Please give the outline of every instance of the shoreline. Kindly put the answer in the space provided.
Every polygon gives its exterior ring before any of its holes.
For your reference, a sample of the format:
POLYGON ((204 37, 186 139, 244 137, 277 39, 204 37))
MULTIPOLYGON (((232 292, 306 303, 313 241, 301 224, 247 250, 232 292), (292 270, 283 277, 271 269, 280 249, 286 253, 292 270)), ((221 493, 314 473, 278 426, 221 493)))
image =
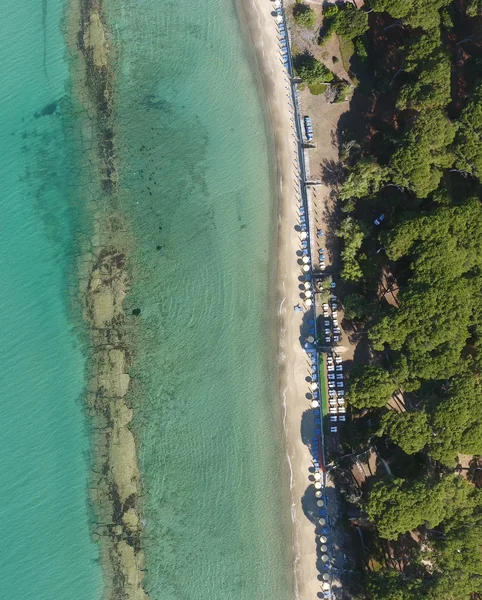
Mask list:
POLYGON ((298 144, 292 119, 291 92, 289 85, 289 76, 282 62, 275 19, 272 15, 273 5, 267 0, 241 0, 239 4, 243 12, 255 50, 262 79, 267 111, 275 143, 278 191, 278 275, 277 282, 279 309, 280 400, 283 410, 287 457, 290 479, 293 561, 296 600, 307 600, 317 596, 321 588, 318 577, 315 526, 304 513, 304 502, 307 490, 311 485, 309 478, 312 459, 309 449, 304 443, 300 432, 305 412, 309 410, 309 404, 305 397, 309 390, 306 380, 307 370, 307 357, 300 341, 300 334, 306 313, 296 313, 292 307, 300 302, 300 282, 301 268, 297 261, 300 244, 299 233, 294 229, 299 220, 297 208, 300 195, 299 176, 297 172, 298 144))
POLYGON ((130 378, 129 371, 134 345, 133 317, 128 317, 123 308, 123 301, 129 290, 129 235, 119 206, 118 197, 113 110, 114 94, 114 72, 111 64, 113 52, 108 43, 108 34, 101 0, 72 0, 68 9, 66 35, 73 65, 73 94, 75 101, 82 109, 86 123, 81 124, 82 134, 92 144, 88 151, 94 190, 89 190, 92 199, 83 199, 91 213, 93 233, 81 246, 78 270, 79 283, 77 292, 82 313, 88 350, 87 371, 86 411, 91 423, 91 454, 90 499, 95 517, 92 527, 92 537, 99 545, 101 563, 104 574, 104 597, 110 600, 144 600, 148 598, 142 586, 144 574, 144 554, 141 546, 140 483, 135 439, 130 426, 134 414, 129 399, 130 378))

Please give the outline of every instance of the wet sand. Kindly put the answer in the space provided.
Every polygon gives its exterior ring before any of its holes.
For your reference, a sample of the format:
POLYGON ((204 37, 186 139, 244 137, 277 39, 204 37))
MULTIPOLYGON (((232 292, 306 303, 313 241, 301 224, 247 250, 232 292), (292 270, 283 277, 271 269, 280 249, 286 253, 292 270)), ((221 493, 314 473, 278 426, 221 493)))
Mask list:
POLYGON ((274 4, 268 0, 242 0, 239 5, 243 10, 262 76, 264 90, 270 123, 274 134, 279 196, 278 261, 278 287, 280 330, 281 403, 284 409, 284 421, 287 445, 287 459, 290 465, 291 515, 293 524, 294 564, 296 586, 295 597, 300 600, 314 599, 322 589, 318 577, 315 532, 315 525, 305 513, 306 498, 314 494, 309 478, 309 470, 312 465, 309 449, 303 440, 302 432, 303 414, 310 409, 306 395, 310 390, 306 378, 309 373, 307 357, 301 345, 301 331, 304 327, 306 319, 305 313, 295 312, 294 305, 302 303, 300 299, 300 279, 302 272, 297 253, 301 247, 300 233, 294 229, 299 222, 298 209, 300 194, 297 165, 298 147, 292 116, 292 109, 288 75, 282 61, 276 22, 272 14, 274 4))

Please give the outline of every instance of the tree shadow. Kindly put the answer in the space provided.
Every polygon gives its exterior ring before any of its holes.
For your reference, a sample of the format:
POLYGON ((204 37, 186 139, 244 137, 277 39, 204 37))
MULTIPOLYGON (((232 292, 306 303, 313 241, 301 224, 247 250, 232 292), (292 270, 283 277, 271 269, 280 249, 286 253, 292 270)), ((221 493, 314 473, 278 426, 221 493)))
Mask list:
POLYGON ((310 485, 305 491, 305 493, 302 498, 302 506, 303 512, 305 516, 313 525, 318 526, 320 510, 317 506, 317 499, 315 494, 316 490, 314 486, 310 485))
POLYGON ((313 445, 312 441, 314 436, 315 426, 315 415, 313 409, 308 409, 303 412, 300 427, 301 437, 303 444, 307 446, 310 450, 310 452, 313 452, 313 445))
MULTIPOLYGON (((333 273, 339 273, 341 266, 339 252, 339 241, 336 234, 338 230, 342 215, 337 198, 336 183, 328 199, 324 203, 322 216, 325 224, 324 239, 325 249, 329 256, 331 265, 331 269, 333 273)), ((340 169, 335 161, 326 161, 326 164, 322 165, 322 177, 331 178, 332 181, 337 181, 340 174, 340 169)))
POLYGON ((325 185, 337 188, 342 184, 346 177, 346 170, 342 163, 339 161, 324 159, 320 166, 321 168, 321 180, 325 185))
POLYGON ((303 53, 298 54, 293 57, 293 67, 295 72, 306 67, 311 68, 316 60, 314 56, 309 52, 305 50, 303 53))
MULTIPOLYGON (((314 311, 312 307, 308 307, 306 311, 303 314, 302 320, 300 328, 299 342, 303 349, 311 351, 314 351, 316 342, 315 335, 315 316, 314 311), (313 336, 314 342, 309 342, 308 339, 313 336), (307 344, 309 345, 307 348, 307 344)), ((318 364, 315 372, 318 377, 318 364)), ((308 363, 310 362, 308 354, 306 357, 308 363)), ((303 281, 306 281, 306 278, 303 278, 303 281)), ((305 289, 303 284, 303 290, 305 289)))
POLYGON ((363 335, 356 337, 356 344, 355 351, 353 357, 353 361, 351 366, 359 364, 360 365, 364 365, 368 364, 373 358, 373 353, 371 349, 368 337, 369 336, 363 335))

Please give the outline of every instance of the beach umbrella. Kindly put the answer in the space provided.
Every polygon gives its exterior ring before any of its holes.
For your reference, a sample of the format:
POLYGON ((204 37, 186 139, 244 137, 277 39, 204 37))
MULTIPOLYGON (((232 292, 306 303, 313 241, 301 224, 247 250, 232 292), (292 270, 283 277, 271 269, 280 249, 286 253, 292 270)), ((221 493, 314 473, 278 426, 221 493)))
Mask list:
POLYGON ((311 403, 311 407, 314 408, 318 408, 320 405, 318 401, 314 400, 311 403))
POLYGON ((317 472, 315 472, 314 475, 314 477, 316 481, 320 481, 321 479, 321 473, 317 472))
POLYGON ((329 560, 329 556, 327 554, 323 554, 321 557, 322 562, 327 563, 329 560))
POLYGON ((309 298, 312 297, 312 292, 310 290, 306 290, 305 293, 305 297, 309 298))
POLYGON ((318 500, 317 502, 317 506, 319 507, 323 507, 324 505, 324 504, 323 500, 318 500))
POLYGON ((326 553, 327 551, 327 547, 326 545, 322 545, 320 548, 321 552, 326 553))
POLYGON ((305 290, 306 288, 307 290, 311 288, 311 282, 307 281, 305 281, 304 286, 305 290))
POLYGON ((317 489, 321 489, 322 487, 322 485, 320 481, 315 481, 314 486, 317 489))
POLYGON ((281 15, 277 15, 277 17, 276 18, 278 23, 284 22, 283 21, 283 16, 281 15))
POLYGON ((318 389, 318 385, 315 381, 311 382, 310 387, 312 391, 316 390, 318 389))
POLYGON ((330 577, 328 573, 324 573, 322 577, 325 582, 328 581, 329 581, 330 577))
POLYGON ((315 492, 315 496, 318 498, 321 498, 322 496, 322 492, 318 490, 315 492))
POLYGON ((312 344, 313 342, 314 344, 315 339, 313 335, 312 337, 311 335, 307 337, 307 341, 312 344))
POLYGON ((330 585, 329 583, 325 581, 323 584, 323 590, 326 591, 330 590, 330 585))
POLYGON ((302 261, 306 264, 310 262, 310 260, 309 256, 303 256, 302 261))
POLYGON ((326 524, 326 520, 323 518, 319 518, 319 520, 318 521, 321 526, 322 524, 322 526, 326 524))
POLYGON ((305 304, 306 302, 306 306, 312 306, 312 301, 309 297, 307 300, 306 298, 305 304))
POLYGON ((302 240, 306 240, 308 236, 307 232, 306 231, 302 231, 301 234, 301 238, 302 240))
POLYGON ((305 264, 303 267, 303 271, 308 272, 310 269, 309 265, 305 264))
POLYGON ((320 537, 320 543, 325 544, 327 541, 327 537, 323 535, 321 536, 320 537))

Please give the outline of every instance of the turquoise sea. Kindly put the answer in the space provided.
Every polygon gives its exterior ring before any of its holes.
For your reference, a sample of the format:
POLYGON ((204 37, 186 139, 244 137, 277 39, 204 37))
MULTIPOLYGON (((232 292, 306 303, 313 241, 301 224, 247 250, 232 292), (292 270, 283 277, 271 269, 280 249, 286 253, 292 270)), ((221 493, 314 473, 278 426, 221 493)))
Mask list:
POLYGON ((68 273, 75 250, 72 244, 74 221, 67 201, 72 166, 67 131, 69 127, 65 104, 69 74, 61 25, 64 7, 64 0, 24 0, 4 4, 0 26, 0 63, 2 67, 2 82, 0 88, 0 283, 0 392, 1 396, 0 453, 2 556, 0 563, 0 598, 7 600, 72 600, 101 598, 102 584, 97 547, 89 540, 87 486, 89 441, 81 401, 84 382, 84 359, 68 318, 68 273))
MULTIPOLYGON (((109 28, 117 49, 115 104, 122 209, 130 223, 134 242, 131 257, 134 285, 126 307, 139 309, 140 346, 132 370, 137 407, 135 426, 140 446, 147 569, 146 586, 153 600, 293 600, 288 477, 278 390, 276 322, 277 305, 273 287, 276 265, 275 245, 277 213, 272 142, 263 118, 255 61, 242 35, 233 0, 104 0, 109 28)), ((0 137, 2 148, 1 322, 2 457, 0 477, 4 494, 1 510, 8 550, 0 566, 2 598, 15 599, 100 599, 102 583, 96 548, 89 539, 87 488, 89 446, 81 399, 84 382, 84 358, 71 324, 68 295, 74 261, 79 219, 71 206, 82 206, 82 188, 75 189, 80 173, 74 149, 76 142, 69 100, 69 68, 61 27, 65 0, 27 0, 6 9, 1 25, 0 57, 4 75, 0 95, 0 137)))

